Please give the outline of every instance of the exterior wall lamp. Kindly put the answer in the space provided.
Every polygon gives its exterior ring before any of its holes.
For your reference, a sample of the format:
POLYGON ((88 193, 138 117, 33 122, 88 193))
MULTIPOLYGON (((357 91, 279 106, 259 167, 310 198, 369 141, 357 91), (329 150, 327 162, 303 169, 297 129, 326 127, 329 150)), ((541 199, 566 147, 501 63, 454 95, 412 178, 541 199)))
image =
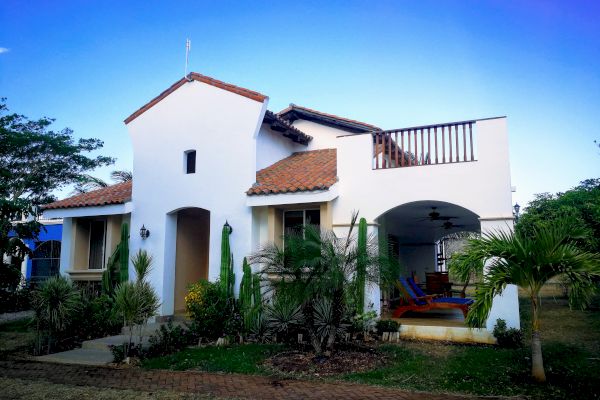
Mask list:
POLYGON ((143 224, 140 230, 140 234, 141 238, 145 240, 146 238, 150 236, 150 231, 148 229, 147 230, 143 224))
POLYGON ((514 203, 516 204, 513 207, 513 213, 515 221, 515 223, 517 223, 519 218, 520 205, 518 203, 514 203))

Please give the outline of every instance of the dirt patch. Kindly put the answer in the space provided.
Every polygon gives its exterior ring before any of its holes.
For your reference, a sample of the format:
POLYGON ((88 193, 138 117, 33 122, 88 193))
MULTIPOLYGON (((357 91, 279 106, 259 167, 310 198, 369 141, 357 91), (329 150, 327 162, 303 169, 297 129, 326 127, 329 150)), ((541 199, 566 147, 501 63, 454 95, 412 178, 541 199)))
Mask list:
POLYGON ((270 370, 286 374, 325 376, 368 371, 384 365, 387 361, 386 357, 380 353, 376 349, 368 348, 370 349, 352 350, 338 350, 328 357, 321 356, 317 356, 312 352, 291 351, 280 353, 266 360, 263 365, 270 370))

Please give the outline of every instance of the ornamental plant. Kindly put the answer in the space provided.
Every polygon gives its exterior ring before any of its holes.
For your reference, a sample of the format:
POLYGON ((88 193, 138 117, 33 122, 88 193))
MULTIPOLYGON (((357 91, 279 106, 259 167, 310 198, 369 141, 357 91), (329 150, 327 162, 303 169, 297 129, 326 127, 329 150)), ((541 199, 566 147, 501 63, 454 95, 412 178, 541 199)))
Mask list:
POLYGON ((194 321, 192 328, 199 337, 210 341, 215 340, 225 334, 227 321, 230 319, 233 311, 231 303, 223 295, 221 283, 219 281, 215 282, 210 282, 206 280, 201 280, 189 286, 189 291, 185 298, 186 308, 189 315, 194 321))

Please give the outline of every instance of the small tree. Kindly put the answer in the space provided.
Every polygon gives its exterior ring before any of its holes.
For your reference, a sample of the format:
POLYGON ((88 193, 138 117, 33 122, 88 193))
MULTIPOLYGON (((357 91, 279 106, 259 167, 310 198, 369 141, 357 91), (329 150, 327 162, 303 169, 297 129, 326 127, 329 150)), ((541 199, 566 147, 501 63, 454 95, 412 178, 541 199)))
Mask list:
POLYGON ((534 379, 541 382, 546 380, 542 357, 540 316, 541 310, 540 291, 544 284, 555 277, 562 277, 570 284, 569 302, 571 307, 585 307, 598 287, 592 279, 600 277, 600 255, 583 250, 579 246, 578 242, 585 239, 584 231, 573 226, 570 221, 563 220, 541 229, 534 227, 526 234, 500 231, 483 235, 479 238, 470 239, 463 253, 457 256, 458 261, 454 264, 455 268, 468 270, 473 265, 488 264, 488 270, 483 282, 476 290, 475 301, 467 316, 466 322, 471 326, 482 326, 487 320, 495 296, 502 294, 507 285, 514 284, 526 292, 531 302, 532 314, 531 326, 532 332, 531 348, 532 352, 532 366, 531 373, 534 379))
POLYGON ((151 284, 146 281, 147 276, 151 270, 152 258, 145 250, 139 250, 131 259, 133 265, 136 272, 136 282, 123 282, 117 285, 114 296, 115 300, 115 307, 117 311, 122 317, 124 325, 129 328, 129 339, 125 349, 125 354, 129 354, 131 350, 132 346, 134 326, 139 324, 139 342, 141 345, 143 329, 149 318, 155 316, 160 306, 158 296, 151 284))

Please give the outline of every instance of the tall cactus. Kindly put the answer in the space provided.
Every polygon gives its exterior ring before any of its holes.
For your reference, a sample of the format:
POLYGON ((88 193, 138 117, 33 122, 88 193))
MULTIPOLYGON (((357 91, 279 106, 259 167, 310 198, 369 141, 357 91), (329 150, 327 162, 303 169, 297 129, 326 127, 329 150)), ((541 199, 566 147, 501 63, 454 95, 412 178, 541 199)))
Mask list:
POLYGON ((360 314, 364 313, 365 294, 366 274, 367 252, 367 222, 365 218, 361 218, 359 222, 357 245, 357 264, 356 279, 357 301, 357 312, 360 314))
POLYGON ((246 329, 250 329, 256 318, 260 314, 262 302, 261 298, 260 279, 259 274, 253 274, 251 268, 248 264, 245 257, 243 260, 243 276, 240 283, 240 288, 239 297, 240 307, 246 329))
POLYGON ((253 287, 253 302, 255 306, 260 306, 262 303, 262 298, 260 282, 260 277, 258 273, 252 276, 253 287))
POLYGON ((234 288, 235 276, 233 270, 233 257, 231 250, 229 237, 232 232, 231 226, 226 222, 223 227, 222 233, 221 254, 220 283, 223 295, 228 299, 232 299, 234 296, 234 288))
POLYGON ((120 247, 119 252, 119 266, 120 264, 119 274, 120 282, 125 282, 129 280, 128 268, 129 260, 129 228, 127 223, 123 221, 121 228, 121 240, 118 246, 120 247))
POLYGON ((244 257, 242 266, 243 274, 241 281, 240 286, 239 296, 240 306, 243 312, 244 312, 252 307, 253 287, 253 279, 251 269, 247 262, 247 259, 244 257))

